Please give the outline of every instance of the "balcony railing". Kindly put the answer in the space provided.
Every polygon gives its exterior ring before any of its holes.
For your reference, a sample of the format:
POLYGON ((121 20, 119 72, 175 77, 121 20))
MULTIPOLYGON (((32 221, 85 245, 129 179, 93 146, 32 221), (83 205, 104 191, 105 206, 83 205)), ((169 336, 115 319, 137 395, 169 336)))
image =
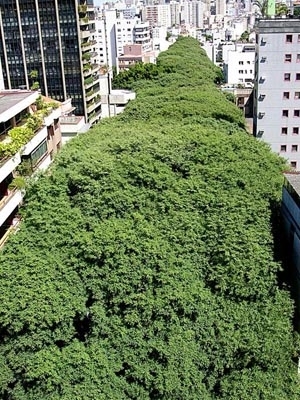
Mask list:
POLYGON ((0 201, 0 210, 6 205, 13 196, 17 189, 16 187, 11 190, 10 189, 8 195, 5 195, 0 201))
POLYGON ((10 235, 18 230, 18 228, 20 224, 21 220, 19 219, 15 224, 10 226, 2 237, 1 236, 0 243, 0 248, 2 248, 5 243, 10 235))

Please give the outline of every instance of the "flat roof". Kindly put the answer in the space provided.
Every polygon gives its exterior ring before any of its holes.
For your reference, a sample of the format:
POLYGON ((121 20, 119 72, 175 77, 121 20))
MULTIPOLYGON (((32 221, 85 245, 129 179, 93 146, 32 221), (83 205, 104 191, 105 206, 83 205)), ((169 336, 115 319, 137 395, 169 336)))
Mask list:
POLYGON ((262 34, 270 33, 274 34, 281 33, 300 33, 300 23, 299 25, 300 19, 298 18, 293 18, 285 17, 287 18, 279 17, 275 17, 273 18, 262 18, 256 21, 255 30, 262 34))
POLYGON ((0 91, 0 114, 2 114, 25 99, 29 97, 34 93, 33 91, 23 90, 6 90, 4 91, 0 91))
POLYGON ((300 196, 300 172, 296 172, 292 173, 285 173, 284 175, 288 182, 292 187, 296 193, 300 196))

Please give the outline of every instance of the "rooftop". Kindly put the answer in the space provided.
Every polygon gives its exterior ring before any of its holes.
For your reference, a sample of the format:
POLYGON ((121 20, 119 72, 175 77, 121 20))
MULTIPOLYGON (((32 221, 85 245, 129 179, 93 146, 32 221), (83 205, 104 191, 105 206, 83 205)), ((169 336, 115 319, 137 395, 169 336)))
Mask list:
POLYGON ((32 96, 33 92, 32 91, 22 90, 6 90, 4 91, 0 91, 0 114, 4 113, 6 111, 28 97, 32 96))
POLYGON ((300 26, 299 22, 300 22, 299 18, 289 18, 277 17, 275 18, 271 18, 259 19, 256 23, 256 29, 259 29, 260 34, 261 33, 300 33, 300 26))

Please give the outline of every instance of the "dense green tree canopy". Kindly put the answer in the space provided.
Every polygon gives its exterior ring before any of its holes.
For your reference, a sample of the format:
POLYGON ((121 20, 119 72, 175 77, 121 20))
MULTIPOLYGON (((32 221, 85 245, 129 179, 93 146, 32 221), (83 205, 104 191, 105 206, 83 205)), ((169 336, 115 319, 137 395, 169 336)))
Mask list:
POLYGON ((281 191, 283 161, 245 132, 242 114, 215 85, 219 74, 193 38, 181 38, 158 58, 158 73, 146 78, 142 73, 129 85, 137 91, 137 97, 120 117, 105 120, 87 133, 76 138, 62 150, 48 173, 32 184, 28 192, 21 230, 11 238, 1 254, 0 307, 0 398, 12 400, 160 399, 287 400, 299 398, 291 321, 292 304, 287 293, 277 285, 277 276, 280 266, 274 258, 271 219, 281 191))

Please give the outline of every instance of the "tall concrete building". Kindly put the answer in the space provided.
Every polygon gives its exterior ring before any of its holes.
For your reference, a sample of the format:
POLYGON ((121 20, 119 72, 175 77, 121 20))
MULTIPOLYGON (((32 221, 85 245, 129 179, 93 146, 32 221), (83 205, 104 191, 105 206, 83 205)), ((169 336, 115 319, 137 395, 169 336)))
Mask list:
POLYGON ((146 6, 143 10, 142 15, 143 21, 149 21, 150 27, 151 31, 153 27, 157 26, 161 26, 170 27, 171 25, 171 20, 170 5, 168 4, 160 4, 158 5, 146 6))
POLYGON ((288 160, 292 168, 300 171, 300 19, 262 19, 257 22, 256 31, 255 85, 254 94, 254 118, 253 123, 254 135, 270 144, 273 151, 279 154, 288 160))
POLYGON ((68 98, 72 98, 76 114, 85 116, 86 121, 92 123, 101 117, 101 109, 98 73, 99 67, 95 60, 96 53, 94 36, 95 30, 93 0, 0 0, 0 53, 5 89, 11 89, 40 87, 42 94, 63 102, 68 98))

